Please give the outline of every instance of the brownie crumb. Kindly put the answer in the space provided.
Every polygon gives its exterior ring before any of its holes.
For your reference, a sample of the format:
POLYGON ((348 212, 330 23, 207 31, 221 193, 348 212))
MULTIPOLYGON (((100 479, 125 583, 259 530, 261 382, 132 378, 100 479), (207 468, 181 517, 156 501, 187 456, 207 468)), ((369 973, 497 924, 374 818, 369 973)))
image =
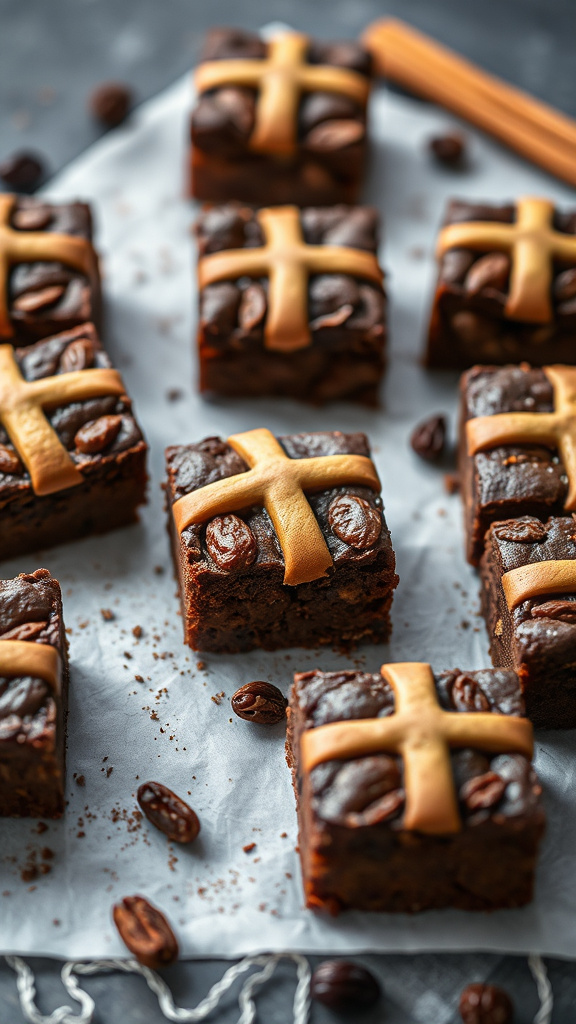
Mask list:
POLYGON ((460 476, 456 473, 446 473, 444 476, 444 487, 447 494, 452 495, 458 493, 460 489, 460 476))
POLYGON ((81 774, 77 776, 76 775, 75 780, 77 785, 81 787, 85 787, 86 783, 85 776, 81 774))
POLYGON ((137 625, 133 627, 132 632, 133 636, 137 639, 141 638, 143 634, 143 630, 141 626, 137 625))
POLYGON ((247 853, 247 854, 251 852, 255 849, 257 844, 253 842, 243 846, 243 852, 247 853))
POLYGON ((101 611, 101 615, 104 621, 110 621, 114 620, 115 616, 112 610, 107 608, 103 608, 99 611, 101 611))

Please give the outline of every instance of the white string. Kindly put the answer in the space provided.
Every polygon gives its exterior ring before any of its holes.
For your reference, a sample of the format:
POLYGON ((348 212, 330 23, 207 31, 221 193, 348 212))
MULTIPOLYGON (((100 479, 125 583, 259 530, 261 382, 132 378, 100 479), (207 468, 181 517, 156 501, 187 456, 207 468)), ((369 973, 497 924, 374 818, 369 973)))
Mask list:
POLYGON ((528 965, 537 987, 538 995, 540 999, 540 1007, 534 1019, 533 1024, 551 1024, 553 1005, 553 992, 545 964, 539 955, 532 954, 528 959, 528 965))
POLYGON ((134 960, 106 959, 85 963, 76 961, 64 964, 61 973, 62 982, 67 992, 80 1006, 80 1011, 76 1014, 70 1006, 61 1006, 46 1017, 39 1011, 35 1001, 36 994, 34 974, 28 964, 19 956, 5 956, 6 961, 16 974, 22 1015, 29 1024, 92 1024, 95 1008, 94 999, 80 987, 76 975, 87 976, 103 972, 114 971, 141 975, 157 998, 160 1009, 166 1020, 180 1024, 195 1024, 204 1020, 219 1004, 223 996, 240 976, 253 967, 263 967, 261 971, 252 975, 244 984, 239 995, 240 1017, 237 1024, 254 1024, 256 1017, 254 994, 274 973, 278 964, 284 959, 296 963, 298 980, 293 1005, 293 1024, 307 1024, 309 1016, 311 971, 306 958, 296 954, 281 953, 248 957, 228 969, 220 981, 216 983, 197 1007, 188 1009, 176 1006, 169 988, 158 974, 134 960))

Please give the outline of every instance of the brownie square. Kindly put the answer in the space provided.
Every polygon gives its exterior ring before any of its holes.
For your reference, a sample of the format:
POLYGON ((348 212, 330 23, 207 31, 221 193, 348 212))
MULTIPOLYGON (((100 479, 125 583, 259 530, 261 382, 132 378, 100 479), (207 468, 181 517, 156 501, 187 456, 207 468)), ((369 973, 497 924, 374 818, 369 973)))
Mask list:
POLYGON ((0 344, 0 560, 96 533, 100 533, 137 521, 137 507, 145 501, 147 446, 134 416, 120 376, 111 369, 111 361, 102 348, 93 325, 86 324, 20 349, 0 344), (41 397, 35 405, 31 413, 20 405, 15 416, 12 408, 14 388, 19 389, 24 400, 33 392, 41 397), (44 396, 30 388, 45 388, 44 396))
MULTIPOLYGON (((516 204, 496 205, 455 201, 449 203, 439 242, 439 270, 430 321, 425 360, 428 367, 464 369, 476 363, 503 364, 526 360, 537 367, 547 363, 576 364, 576 211, 561 212, 543 200, 519 200, 516 204), (471 221, 491 230, 518 227, 520 206, 525 211, 527 202, 538 204, 536 214, 542 221, 549 220, 549 225, 538 229, 543 235, 534 235, 533 244, 540 247, 536 277, 529 279, 520 269, 520 250, 508 251, 478 240, 481 236, 473 227, 459 237, 446 235, 446 240, 460 243, 444 249, 442 241, 444 231, 463 230, 471 221), (550 230, 557 233, 556 244, 571 250, 560 257, 545 255, 550 230), (520 304, 513 300, 520 276, 524 279, 520 304)), ((528 262, 522 260, 524 270, 532 266, 533 254, 528 262)))
POLYGON ((197 99, 191 118, 191 194, 197 199, 223 201, 234 199, 263 205, 290 202, 306 205, 356 202, 363 178, 366 155, 366 109, 371 77, 371 58, 364 48, 354 41, 329 42, 313 40, 294 32, 281 32, 265 42, 258 34, 220 27, 209 32, 196 76, 197 99), (281 78, 274 72, 282 64, 281 78))
POLYGON ((486 538, 486 547, 480 565, 482 583, 481 600, 490 643, 490 655, 494 665, 512 668, 518 672, 528 715, 536 726, 544 728, 576 728, 576 522, 573 516, 551 517, 544 523, 533 517, 525 516, 520 518, 496 523, 491 526, 486 538), (544 562, 546 570, 574 561, 574 583, 571 589, 536 593, 510 609, 504 590, 504 575, 525 566, 532 572, 544 562))
POLYGON ((68 645, 64 629, 60 586, 47 569, 39 569, 31 574, 22 574, 11 580, 0 580, 0 816, 60 817, 64 811, 65 761, 65 737, 68 684, 68 645), (15 664, 13 647, 20 648, 19 659, 15 664), (39 676, 33 674, 46 669, 46 673, 39 676), (28 658, 30 675, 25 674, 28 658))
POLYGON ((386 298, 377 259, 379 220, 376 210, 366 207, 297 208, 284 206, 275 210, 260 211, 236 203, 206 208, 197 224, 200 281, 198 343, 201 392, 228 397, 286 396, 317 404, 341 399, 377 406, 385 361, 386 331, 386 298), (304 262, 307 252, 300 249, 300 266, 286 277, 278 273, 276 261, 266 256, 266 277, 244 266, 243 249, 249 261, 267 242, 265 233, 279 230, 298 233, 319 267, 310 273, 304 262), (214 264, 213 255, 231 253, 231 263, 217 272, 220 279, 203 284, 203 277, 214 264), (339 258, 345 273, 330 270, 334 255, 339 258), (299 289, 296 301, 293 297, 295 284, 299 289))
POLYGON ((92 244, 92 216, 89 204, 78 202, 56 204, 44 199, 3 194, 0 198, 0 319, 0 341, 22 346, 89 321, 99 327, 101 316, 101 287, 98 258, 92 244))
MULTIPOLYGON (((182 605, 185 640, 193 649, 228 652, 326 644, 350 645, 359 641, 385 642, 390 634, 390 606, 398 579, 395 573, 395 558, 383 513, 378 484, 366 435, 335 432, 307 433, 275 438, 266 430, 236 435, 227 441, 212 437, 201 442, 167 449, 167 499, 172 550, 182 605), (305 468, 290 466, 291 460, 306 460, 319 475, 314 486, 296 494, 286 493, 264 507, 261 499, 243 490, 249 483, 247 450, 257 439, 258 443, 277 448, 281 454, 261 470, 282 491, 292 471, 299 473, 305 468), (188 526, 178 521, 179 509, 191 494, 195 503, 207 502, 202 516, 196 513, 188 526), (335 464, 346 466, 340 485, 323 484, 328 469, 335 464), (355 484, 357 455, 370 486, 355 484), (278 525, 278 519, 288 521, 289 542, 278 525), (241 488, 234 500, 226 501, 231 488, 241 488)), ((259 459, 256 471, 265 463, 259 459)))
MULTIPOLYGON (((407 802, 415 796, 415 775, 407 782, 404 758, 375 745, 369 754, 324 761, 307 770, 304 745, 307 734, 331 723, 357 724, 362 720, 376 720, 377 727, 397 710, 395 694, 384 674, 355 671, 325 672, 317 670, 295 675, 288 712, 287 759, 292 771, 298 811, 300 856, 307 907, 336 913, 347 908, 385 912, 412 912, 450 907, 477 910, 518 907, 531 901, 538 845, 544 829, 544 814, 540 800, 541 788, 527 756, 514 750, 489 753, 473 748, 452 749, 446 756, 448 776, 444 784, 451 789, 458 819, 457 830, 445 835, 406 827, 407 802)), ((433 674, 427 665, 431 691, 443 711, 475 715, 524 717, 524 707, 516 673, 508 670, 464 672, 457 670, 433 674)), ((435 790, 433 799, 442 800, 444 794, 435 790)), ((410 666, 383 666, 387 668, 414 669, 410 666)), ((532 736, 527 721, 525 736, 532 736)))
POLYGON ((550 515, 562 515, 567 494, 567 475, 558 449, 544 444, 502 444, 469 456, 466 424, 475 418, 510 413, 551 413, 555 410, 554 389, 544 370, 523 365, 501 367, 477 366, 463 374, 460 385, 461 409, 459 464, 465 523, 467 559, 476 566, 483 552, 485 533, 492 522, 529 515, 545 519, 550 515))

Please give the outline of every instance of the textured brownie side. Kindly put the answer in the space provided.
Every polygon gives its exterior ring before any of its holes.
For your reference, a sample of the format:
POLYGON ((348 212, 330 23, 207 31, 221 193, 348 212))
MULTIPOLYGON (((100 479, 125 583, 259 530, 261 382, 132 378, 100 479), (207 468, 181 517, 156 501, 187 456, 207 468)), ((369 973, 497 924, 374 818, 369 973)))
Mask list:
POLYGON ((514 412, 546 413, 554 411, 554 398, 552 385, 542 370, 523 366, 493 367, 475 367, 463 375, 460 384, 461 406, 459 463, 465 523, 467 559, 477 566, 483 551, 486 531, 492 522, 527 515, 545 519, 552 514, 563 514, 567 489, 567 478, 557 450, 541 445, 505 445, 468 457, 465 424, 471 418, 514 412))
MULTIPOLYGON (((296 586, 284 586, 284 559, 269 516, 263 508, 256 506, 236 512, 242 533, 225 569, 215 562, 206 543, 206 526, 187 528, 178 538, 170 508, 178 498, 207 484, 246 471, 248 467, 234 450, 221 438, 209 438, 197 444, 168 448, 166 488, 173 556, 181 598, 186 643, 198 650, 237 652, 259 647, 270 650, 293 646, 311 647, 331 643, 349 645, 360 641, 385 642, 390 632, 390 608, 397 581, 394 555, 379 496, 365 487, 341 487, 307 495, 334 561, 326 577, 296 586), (357 549, 339 538, 330 527, 328 513, 331 502, 340 495, 355 495, 366 500, 382 520, 380 536, 369 548, 357 549), (247 566, 242 559, 242 544, 250 543, 255 557, 247 566)), ((334 433, 298 434, 277 439, 291 459, 348 453, 370 456, 366 435, 334 433)))
MULTIPOLYGON (((576 272, 571 285, 566 279, 567 266, 555 265, 552 285, 553 319, 549 324, 538 324, 507 319, 504 312, 509 284, 509 275, 488 282, 478 290, 473 275, 475 263, 487 254, 467 249, 447 250, 441 259, 431 315, 425 360, 428 367, 463 369, 477 363, 507 364, 526 360, 537 367, 551 363, 576 364, 576 272)), ((444 225, 473 221, 513 223, 515 219, 515 205, 494 206, 453 200, 448 206, 444 225)), ((576 213, 555 212, 554 229, 572 235, 576 234, 576 213)))
POLYGON ((3 638, 52 645, 59 651, 62 665, 62 689, 57 695, 44 680, 30 677, 0 678, 0 816, 60 817, 64 811, 65 761, 65 737, 68 685, 68 646, 63 624, 60 586, 47 570, 40 569, 29 575, 24 573, 12 580, 0 580, 0 653, 3 638))
MULTIPOLYGON (((31 263, 16 264, 11 270, 9 280, 9 303, 10 317, 15 334, 13 341, 15 345, 26 345, 55 333, 67 330, 87 321, 93 321, 99 328, 101 317, 101 285, 98 269, 91 280, 79 271, 55 261, 39 261, 31 263)), ((25 235, 27 231, 64 234, 92 240, 93 229, 91 209, 87 204, 79 202, 57 204, 31 197, 17 197, 11 216, 11 226, 25 235), (26 223, 26 229, 17 225, 26 223)))
MULTIPOLYGON (((263 340, 268 307, 268 279, 244 278, 207 285, 201 292, 198 338, 201 391, 228 396, 284 395, 315 403, 346 399, 376 405, 385 362, 386 328, 386 294, 381 286, 343 274, 316 274, 309 279, 308 312, 311 345, 289 353, 269 350, 263 340)), ((330 208, 308 208, 301 211, 302 232, 307 245, 340 245, 376 253, 379 239, 379 215, 373 208, 340 205, 330 208)), ((205 209, 196 225, 200 257, 219 251, 264 245, 264 238, 254 209, 234 203, 205 209)))
MULTIPOLYGON (((291 202, 301 205, 328 204, 356 201, 363 174, 366 155, 366 112, 363 105, 344 95, 326 92, 303 93, 299 104, 297 132, 297 151, 294 157, 279 159, 273 155, 253 153, 248 143, 254 127, 257 94, 255 89, 230 85, 204 93, 196 101, 191 120, 191 191, 196 198, 217 201, 236 199, 261 205, 291 202)), ((257 34, 224 28, 209 32, 202 57, 203 62, 232 58, 264 60, 267 54, 267 45, 257 34)), ((367 51, 354 41, 328 42, 311 40, 308 55, 311 64, 326 64, 355 71, 368 79, 371 74, 371 59, 367 51)))
MULTIPOLYGON (((305 731, 336 721, 384 717, 394 710, 394 693, 381 675, 350 671, 329 673, 315 671, 295 675, 288 713, 287 760, 292 770, 298 810, 300 852, 307 906, 336 913, 345 908, 375 911, 410 912, 451 907, 472 910, 486 910, 522 906, 531 900, 538 844, 544 830, 544 814, 540 801, 541 788, 529 761, 520 754, 488 755, 475 750, 459 750, 451 753, 463 829, 450 837, 427 835, 403 829, 404 795, 403 761, 399 757, 385 753, 338 762, 328 762, 303 775, 299 765, 300 738, 305 731), (483 800, 475 800, 473 793, 483 792, 483 800)), ((489 670, 466 673, 455 670, 435 675, 440 705, 448 711, 491 712, 521 716, 524 708, 515 672, 489 670)))
POLYGON ((576 559, 576 523, 573 517, 552 517, 544 524, 531 516, 493 524, 487 535, 485 552, 480 564, 482 609, 488 631, 492 664, 509 667, 518 672, 528 714, 535 725, 544 728, 576 728, 576 594, 548 595, 525 601, 509 613, 501 581, 503 574, 520 566, 548 560, 576 559))
MULTIPOLYGON (((29 476, 0 422, 0 560, 95 533, 99 533, 137 521, 137 508, 145 501, 147 446, 133 415, 129 397, 110 396, 72 403, 47 412, 47 418, 84 478, 83 484, 44 496, 34 494, 29 476), (78 450, 74 441, 80 427, 106 416, 120 416, 120 427, 110 441, 90 454, 78 450)), ((74 370, 111 367, 111 362, 101 346, 92 324, 83 325, 15 352, 22 376, 29 381, 74 370)))

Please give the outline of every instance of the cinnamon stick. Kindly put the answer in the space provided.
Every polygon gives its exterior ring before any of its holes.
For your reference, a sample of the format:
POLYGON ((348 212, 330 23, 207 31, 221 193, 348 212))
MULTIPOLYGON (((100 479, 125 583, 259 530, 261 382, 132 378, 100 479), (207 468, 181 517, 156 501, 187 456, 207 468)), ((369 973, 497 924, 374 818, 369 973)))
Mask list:
POLYGON ((484 72, 468 61, 403 23, 394 19, 383 19, 369 26, 363 36, 364 45, 372 52, 377 72, 426 98, 441 104, 502 141, 552 174, 576 186, 576 122, 523 92, 484 72))

